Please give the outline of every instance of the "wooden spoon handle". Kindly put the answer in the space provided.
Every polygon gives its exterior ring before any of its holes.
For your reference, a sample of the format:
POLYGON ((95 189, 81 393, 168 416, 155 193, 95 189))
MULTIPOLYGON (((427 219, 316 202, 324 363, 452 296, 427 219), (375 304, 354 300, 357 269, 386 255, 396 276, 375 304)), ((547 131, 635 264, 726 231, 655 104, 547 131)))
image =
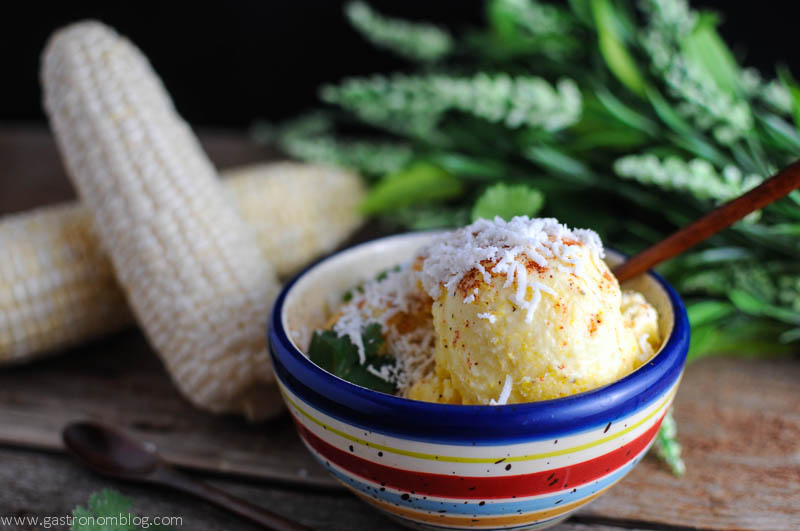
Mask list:
POLYGON ((748 215, 785 196, 800 186, 800 161, 797 161, 745 194, 717 208, 656 244, 637 254, 614 269, 614 273, 619 282, 623 282, 652 268, 656 265, 677 255, 748 215))
POLYGON ((232 512, 266 529, 277 531, 313 531, 312 529, 299 523, 288 519, 243 499, 236 497, 206 483, 194 480, 166 465, 162 464, 150 480, 151 482, 171 487, 203 499, 217 506, 232 512))

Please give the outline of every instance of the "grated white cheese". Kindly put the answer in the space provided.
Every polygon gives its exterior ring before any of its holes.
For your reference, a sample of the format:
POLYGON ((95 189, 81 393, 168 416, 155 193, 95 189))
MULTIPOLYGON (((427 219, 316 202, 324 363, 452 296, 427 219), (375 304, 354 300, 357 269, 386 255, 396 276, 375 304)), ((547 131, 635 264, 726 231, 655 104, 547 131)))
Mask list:
POLYGON ((387 322, 392 316, 401 311, 407 311, 409 301, 407 295, 413 290, 415 282, 414 276, 410 274, 410 269, 407 265, 387 273, 383 280, 375 280, 365 283, 360 291, 354 293, 352 299, 346 304, 340 308, 340 315, 332 328, 340 337, 347 336, 358 349, 360 365, 364 364, 366 360, 365 351, 361 335, 364 327, 369 323, 379 323, 384 329, 387 322))
POLYGON ((421 380, 433 371, 435 363, 434 353, 435 349, 435 335, 432 318, 430 322, 407 333, 401 333, 393 328, 388 329, 387 342, 387 350, 395 357, 396 365, 391 377, 401 394, 405 394, 414 383, 421 380))
MULTIPOLYGON (((526 322, 532 322, 533 314, 541 299, 542 292, 555 295, 554 291, 547 286, 529 278, 525 261, 531 260, 541 267, 552 267, 581 277, 585 271, 580 247, 566 243, 572 240, 589 249, 598 262, 605 255, 599 235, 588 229, 570 229, 553 218, 530 218, 521 215, 507 222, 497 216, 493 221, 481 219, 466 227, 443 235, 422 249, 419 254, 424 258, 420 278, 424 288, 432 298, 437 299, 443 288, 452 296, 463 277, 472 270, 477 270, 488 285, 492 282, 492 274, 506 276, 504 288, 516 283, 516 290, 511 300, 518 306, 526 310, 526 322), (488 272, 483 264, 488 261, 494 264, 488 272), (529 289, 532 296, 527 297, 529 289)), ((475 289, 471 294, 464 299, 465 304, 475 301, 475 289)))
POLYGON ((385 381, 390 383, 396 380, 396 376, 394 374, 394 370, 395 368, 389 365, 383 365, 380 370, 376 369, 373 365, 369 365, 365 368, 368 372, 385 381))
POLYGON ((488 320, 493 325, 496 321, 496 316, 489 312, 484 312, 486 313, 478 313, 477 316, 479 318, 488 320))
POLYGON ((333 329, 339 337, 347 336, 358 349, 361 366, 365 364, 366 356, 361 335, 367 324, 376 323, 381 325, 388 353, 395 358, 395 364, 385 365, 378 369, 370 365, 366 367, 369 372, 380 378, 397 386, 400 394, 404 394, 412 385, 432 371, 434 363, 435 335, 427 295, 421 290, 416 276, 409 265, 403 265, 397 270, 390 271, 382 280, 373 280, 364 284, 361 291, 354 291, 351 300, 341 307, 333 329), (401 312, 415 313, 421 310, 419 305, 427 299, 424 315, 428 319, 415 329, 401 333, 388 323, 392 317, 401 312))
POLYGON ((472 290, 471 294, 464 299, 464 304, 468 304, 474 301, 479 292, 478 288, 477 287, 472 290))
POLYGON ((506 405, 509 398, 512 390, 513 382, 511 375, 506 375, 504 385, 499 396, 497 400, 491 398, 488 405, 506 405))

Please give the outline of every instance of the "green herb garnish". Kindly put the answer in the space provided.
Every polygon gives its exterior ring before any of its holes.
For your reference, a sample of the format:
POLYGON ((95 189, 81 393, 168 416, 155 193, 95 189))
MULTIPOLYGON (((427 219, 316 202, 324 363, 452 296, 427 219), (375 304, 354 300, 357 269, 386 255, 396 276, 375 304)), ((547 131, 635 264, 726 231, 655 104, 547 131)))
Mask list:
POLYGON ((131 499, 112 489, 104 489, 101 491, 91 494, 86 507, 78 506, 71 512, 75 522, 71 525, 71 531, 137 531, 144 528, 159 531, 171 531, 173 528, 167 526, 151 524, 149 519, 137 516, 130 512, 132 503, 131 499))
MULTIPOLYGON (((346 291, 342 296, 342 302, 346 303, 351 301, 354 296, 354 290, 360 294, 365 292, 364 291, 363 285, 359 284, 352 289, 346 291)), ((400 265, 396 265, 392 267, 384 270, 378 273, 376 277, 376 281, 380 282, 386 279, 390 272, 398 272, 402 269, 400 265)))
POLYGON ((332 374, 350 382, 370 389, 394 395, 396 391, 396 386, 371 373, 367 368, 371 366, 378 371, 385 365, 391 365, 395 363, 395 359, 391 356, 381 352, 384 345, 384 341, 380 324, 372 323, 365 327, 362 333, 362 339, 366 355, 364 365, 360 364, 358 349, 351 341, 349 337, 339 337, 336 332, 329 330, 314 332, 309 349, 308 354, 311 361, 332 374))
POLYGON ((472 217, 473 221, 480 218, 493 219, 497 216, 509 220, 515 216, 527 215, 533 217, 540 211, 544 203, 544 195, 539 191, 523 184, 509 185, 498 183, 486 189, 476 202, 472 210, 472 217))

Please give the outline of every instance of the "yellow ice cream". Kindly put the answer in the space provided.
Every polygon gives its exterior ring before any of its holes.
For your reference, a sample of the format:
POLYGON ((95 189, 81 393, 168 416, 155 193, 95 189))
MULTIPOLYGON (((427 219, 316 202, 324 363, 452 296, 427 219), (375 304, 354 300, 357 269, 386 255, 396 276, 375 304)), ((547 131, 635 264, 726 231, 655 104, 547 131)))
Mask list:
POLYGON ((638 292, 621 292, 618 282, 603 260, 603 249, 598 235, 588 230, 571 230, 550 218, 517 217, 508 222, 481 220, 461 229, 435 238, 411 263, 367 284, 332 317, 332 329, 347 337, 363 352, 360 334, 367 322, 380 323, 386 342, 386 352, 396 358, 396 366, 384 366, 378 375, 396 384, 401 393, 411 399, 456 404, 496 404, 530 402, 561 397, 593 389, 620 379, 651 357, 661 344, 656 311, 638 292))
MULTIPOLYGON (((599 240, 587 233, 576 235, 548 223, 543 240, 540 234, 529 255, 524 246, 482 239, 476 233, 457 239, 448 249, 462 255, 458 249, 475 245, 474 259, 481 258, 480 246, 517 247, 510 260, 483 259, 482 267, 472 267, 459 277, 458 271, 470 263, 462 256, 455 256, 456 267, 436 269, 428 280, 458 278, 449 288, 440 287, 432 308, 436 341, 434 371, 410 387, 407 397, 420 400, 464 404, 487 404, 499 401, 514 403, 556 398, 592 389, 617 380, 637 367, 660 343, 655 310, 637 293, 621 293, 617 280, 600 257, 599 240)), ((448 248, 429 249, 429 259, 448 248)))

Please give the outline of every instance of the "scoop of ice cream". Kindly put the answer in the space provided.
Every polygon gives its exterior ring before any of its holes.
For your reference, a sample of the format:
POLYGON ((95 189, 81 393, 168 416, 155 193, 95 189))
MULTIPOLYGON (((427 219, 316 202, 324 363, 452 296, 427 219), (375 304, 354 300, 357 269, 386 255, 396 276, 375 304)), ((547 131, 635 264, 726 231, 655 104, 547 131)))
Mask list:
POLYGON ((629 373, 639 362, 641 334, 650 334, 644 340, 652 348, 660 342, 653 309, 641 298, 634 298, 623 316, 621 287, 602 259, 603 251, 599 238, 593 231, 568 229, 553 219, 531 219, 520 217, 508 222, 483 220, 442 237, 422 251, 421 282, 434 301, 432 310, 435 333, 435 370, 412 386, 407 396, 422 400, 469 404, 485 404, 500 400, 515 403, 557 398, 605 385, 629 373))
POLYGON ((623 291, 621 299, 621 309, 624 326, 630 330, 638 341, 639 351, 637 359, 639 365, 651 357, 658 349, 662 341, 661 335, 658 326, 658 315, 654 307, 648 303, 642 294, 634 291, 623 291))

